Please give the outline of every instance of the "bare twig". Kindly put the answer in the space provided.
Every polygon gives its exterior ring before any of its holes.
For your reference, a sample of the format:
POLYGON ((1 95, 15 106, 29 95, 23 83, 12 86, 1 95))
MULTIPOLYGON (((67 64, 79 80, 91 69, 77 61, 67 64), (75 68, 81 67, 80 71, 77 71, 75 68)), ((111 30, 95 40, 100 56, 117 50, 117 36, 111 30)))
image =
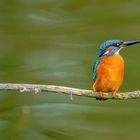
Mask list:
MULTIPOLYGON (((59 93, 70 94, 71 96, 74 95, 90 97, 97 98, 99 97, 99 94, 98 93, 91 90, 82 89, 67 87, 63 86, 49 85, 33 84, 23 84, 7 83, 0 83, 0 88, 1 92, 3 90, 7 91, 9 90, 13 91, 14 90, 22 92, 32 92, 36 93, 43 92, 54 92, 59 93)), ((135 99, 140 97, 140 91, 135 91, 131 92, 117 93, 116 95, 113 99, 135 99)), ((104 98, 107 99, 112 99, 111 95, 110 93, 104 93, 104 98)))

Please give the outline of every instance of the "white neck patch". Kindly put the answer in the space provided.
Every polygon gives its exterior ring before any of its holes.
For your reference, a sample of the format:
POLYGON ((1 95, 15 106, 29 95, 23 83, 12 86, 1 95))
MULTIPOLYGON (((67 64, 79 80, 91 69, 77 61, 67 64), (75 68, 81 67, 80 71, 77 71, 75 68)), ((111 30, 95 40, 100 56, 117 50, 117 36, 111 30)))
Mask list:
POLYGON ((122 47, 114 54, 119 54, 119 51, 124 47, 122 47))

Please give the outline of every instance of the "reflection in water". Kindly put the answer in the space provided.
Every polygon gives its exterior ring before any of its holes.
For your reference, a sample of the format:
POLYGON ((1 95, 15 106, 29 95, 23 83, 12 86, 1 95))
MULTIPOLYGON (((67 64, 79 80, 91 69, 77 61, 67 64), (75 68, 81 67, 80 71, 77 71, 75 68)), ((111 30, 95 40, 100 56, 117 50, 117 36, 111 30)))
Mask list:
MULTIPOLYGON (((99 139, 129 139, 133 132, 130 136, 127 132, 131 132, 131 129, 135 130, 135 135, 139 133, 137 129, 138 126, 137 121, 138 121, 137 117, 132 114, 130 115, 130 109, 126 108, 127 104, 123 103, 118 105, 122 105, 119 108, 117 105, 112 107, 109 105, 113 104, 109 102, 103 103, 99 102, 93 103, 92 99, 89 100, 93 106, 85 104, 87 103, 81 104, 76 104, 72 101, 68 101, 67 103, 52 103, 33 105, 28 105, 21 107, 16 107, 12 112, 17 115, 15 116, 16 118, 14 125, 4 123, 6 125, 12 128, 13 139, 16 138, 21 138, 24 134, 24 137, 30 137, 33 139, 37 137, 41 137, 53 139, 72 139, 70 138, 77 139, 90 139, 94 138, 99 139)), ((8 120, 14 120, 13 115, 5 112, 2 116, 7 116, 8 120)), ((137 109, 132 107, 131 112, 134 113, 137 109)), ((79 101, 80 97, 75 98, 75 100, 79 101)), ((119 103, 120 101, 115 102, 119 103)), ((139 113, 136 114, 139 115, 139 113)), ((134 137, 137 138, 137 136, 134 137)))

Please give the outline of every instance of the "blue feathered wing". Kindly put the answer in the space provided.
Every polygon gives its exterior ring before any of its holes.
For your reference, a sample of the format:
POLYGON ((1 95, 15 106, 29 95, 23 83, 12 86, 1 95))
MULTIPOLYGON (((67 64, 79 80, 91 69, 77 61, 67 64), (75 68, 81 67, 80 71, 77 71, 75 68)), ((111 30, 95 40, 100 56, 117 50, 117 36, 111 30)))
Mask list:
POLYGON ((95 64, 93 66, 93 80, 95 83, 97 76, 97 68, 101 60, 100 56, 95 62, 95 64))

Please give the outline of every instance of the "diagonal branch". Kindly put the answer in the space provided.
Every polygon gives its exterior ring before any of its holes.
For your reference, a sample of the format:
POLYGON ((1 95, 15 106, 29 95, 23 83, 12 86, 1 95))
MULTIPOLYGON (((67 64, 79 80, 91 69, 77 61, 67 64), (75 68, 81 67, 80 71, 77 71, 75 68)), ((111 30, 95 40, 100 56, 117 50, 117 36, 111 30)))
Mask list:
MULTIPOLYGON (((43 92, 52 92, 68 94, 72 95, 83 96, 88 97, 97 98, 99 97, 98 93, 91 90, 82 89, 67 87, 63 86, 49 85, 33 84, 24 84, 8 83, 0 83, 0 90, 2 91, 6 91, 11 90, 11 91, 28 92, 32 92, 36 93, 43 92)), ((135 91, 131 92, 117 93, 116 95, 113 99, 135 99, 140 97, 140 91, 135 91)), ((112 99, 111 95, 110 93, 104 93, 104 98, 107 99, 112 99)))

